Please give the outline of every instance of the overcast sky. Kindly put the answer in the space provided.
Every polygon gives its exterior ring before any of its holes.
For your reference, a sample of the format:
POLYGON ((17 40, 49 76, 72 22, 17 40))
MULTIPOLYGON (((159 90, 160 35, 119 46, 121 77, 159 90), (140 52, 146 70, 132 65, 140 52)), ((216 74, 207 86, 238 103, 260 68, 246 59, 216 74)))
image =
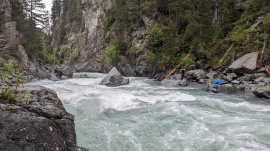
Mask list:
POLYGON ((43 2, 43 4, 44 2, 46 6, 46 10, 52 11, 51 10, 52 4, 52 0, 42 0, 43 2))

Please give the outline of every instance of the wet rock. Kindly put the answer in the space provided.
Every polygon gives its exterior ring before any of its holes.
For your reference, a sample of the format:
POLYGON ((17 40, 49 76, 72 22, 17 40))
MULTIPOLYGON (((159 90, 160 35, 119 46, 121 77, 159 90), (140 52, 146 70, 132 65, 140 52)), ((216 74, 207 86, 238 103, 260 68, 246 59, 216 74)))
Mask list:
POLYGON ((57 78, 55 74, 51 74, 50 79, 50 80, 55 81, 59 81, 59 79, 57 78))
POLYGON ((199 82, 201 84, 206 84, 208 80, 206 79, 200 79, 199 82))
POLYGON ((180 80, 170 80, 167 79, 160 81, 158 85, 167 86, 179 86, 179 84, 180 80))
POLYGON ((128 84, 129 83, 129 79, 128 78, 124 78, 120 73, 114 66, 109 73, 107 75, 100 83, 99 85, 104 85, 112 87, 114 87, 128 84))
POLYGON ((64 80, 69 79, 67 76, 61 76, 61 80, 64 80))
POLYGON ((262 86, 255 89, 253 93, 255 96, 262 98, 270 99, 270 86, 268 85, 266 86, 262 86))
POLYGON ((89 78, 87 74, 82 74, 81 73, 80 78, 89 78))
POLYGON ((234 69, 234 72, 237 74, 243 75, 245 73, 250 73, 256 69, 257 63, 258 54, 259 54, 258 52, 255 52, 247 54, 233 62, 229 67, 230 69, 234 69))
POLYGON ((180 80, 178 84, 181 86, 188 86, 189 84, 187 80, 185 79, 181 79, 183 80, 180 80))
POLYGON ((217 92, 225 93, 229 94, 237 92, 236 86, 235 88, 232 84, 225 84, 223 85, 217 86, 217 92))
POLYGON ((72 78, 73 74, 73 72, 70 68, 69 66, 65 66, 64 68, 57 68, 53 71, 55 72, 57 77, 61 79, 62 79, 62 76, 65 76, 69 78, 72 78))
POLYGON ((0 146, 0 150, 68 150, 73 150, 77 148, 76 143, 76 137, 74 125, 74 117, 66 111, 64 107, 54 91, 43 87, 35 86, 25 86, 17 88, 17 97, 16 101, 12 104, 3 104, 3 101, 0 102, 0 108, 1 112, 0 116, 1 120, 0 124, 1 130, 0 128, 1 133, 0 138, 1 141, 0 146), (28 100, 20 100, 19 96, 22 96, 25 91, 29 92, 30 96, 28 100))

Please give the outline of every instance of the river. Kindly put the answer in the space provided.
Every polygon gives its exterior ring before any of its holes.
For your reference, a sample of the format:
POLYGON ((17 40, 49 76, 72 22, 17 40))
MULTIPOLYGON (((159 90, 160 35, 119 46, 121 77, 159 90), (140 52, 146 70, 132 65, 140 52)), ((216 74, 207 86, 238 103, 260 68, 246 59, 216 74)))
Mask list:
POLYGON ((240 94, 230 95, 209 93, 201 90, 202 85, 191 85, 187 87, 171 87, 157 86, 157 82, 151 79, 134 77, 130 77, 130 84, 119 87, 112 87, 100 86, 99 82, 107 75, 98 73, 86 73, 90 78, 86 79, 78 78, 81 73, 74 74, 75 78, 56 82, 45 80, 29 83, 26 85, 38 85, 47 87, 56 91, 67 111, 75 116, 75 125, 78 145, 87 148, 91 151, 195 151, 199 150, 204 151, 270 151, 270 101, 258 99, 252 95, 248 95, 240 94))

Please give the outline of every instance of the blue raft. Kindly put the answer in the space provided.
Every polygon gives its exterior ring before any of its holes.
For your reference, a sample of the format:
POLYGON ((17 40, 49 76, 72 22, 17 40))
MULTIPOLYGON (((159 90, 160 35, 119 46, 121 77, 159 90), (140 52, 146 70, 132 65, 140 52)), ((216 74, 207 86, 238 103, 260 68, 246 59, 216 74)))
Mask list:
POLYGON ((216 85, 217 86, 222 84, 224 82, 221 80, 219 81, 215 81, 217 82, 212 83, 212 85, 216 85))

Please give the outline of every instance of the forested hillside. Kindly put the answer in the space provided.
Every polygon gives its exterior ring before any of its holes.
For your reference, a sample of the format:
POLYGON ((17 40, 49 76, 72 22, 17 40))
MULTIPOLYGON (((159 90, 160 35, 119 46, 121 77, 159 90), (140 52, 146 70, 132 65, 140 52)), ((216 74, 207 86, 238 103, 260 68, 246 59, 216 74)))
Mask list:
MULTIPOLYGON (((92 60, 93 52, 96 47, 88 48, 76 46, 76 42, 81 44, 83 33, 85 38, 89 38, 89 32, 92 33, 91 29, 92 23, 87 23, 87 18, 95 16, 90 10, 99 9, 99 13, 96 34, 98 32, 100 51, 99 59, 103 61, 103 64, 111 64, 121 66, 127 64, 136 70, 135 66, 140 65, 147 66, 149 73, 153 74, 166 71, 176 66, 181 60, 185 56, 190 53, 191 55, 185 62, 186 65, 192 65, 199 61, 199 65, 218 65, 227 66, 236 59, 247 53, 264 50, 264 61, 270 56, 268 51, 269 43, 270 2, 266 0, 184 0, 140 0, 90 1, 70 1, 64 0, 62 4, 60 1, 55 0, 52 10, 52 16, 55 24, 53 25, 54 35, 54 46, 58 48, 60 59, 63 62, 65 54, 69 55, 67 62, 80 63, 80 52, 88 51, 88 60, 92 60), (81 33, 81 37, 76 40, 70 40, 73 38, 70 33, 81 33)), ((86 40, 85 45, 89 45, 89 41, 86 40)), ((200 66, 201 69, 206 66, 200 66)))

